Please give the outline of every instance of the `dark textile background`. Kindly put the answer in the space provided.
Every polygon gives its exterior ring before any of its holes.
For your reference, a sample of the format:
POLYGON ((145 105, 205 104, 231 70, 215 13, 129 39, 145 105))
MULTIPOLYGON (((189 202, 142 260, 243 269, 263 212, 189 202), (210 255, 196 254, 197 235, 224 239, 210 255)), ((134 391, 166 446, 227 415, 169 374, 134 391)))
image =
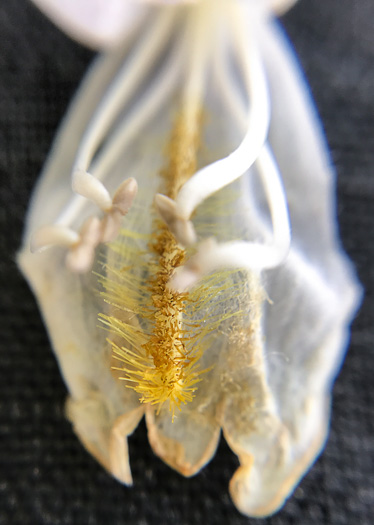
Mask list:
MULTIPOLYGON (((228 481, 238 462, 223 441, 211 463, 196 478, 184 479, 157 459, 150 450, 143 423, 130 440, 131 464, 136 485, 131 489, 124 488, 112 479, 84 450, 62 414, 66 392, 33 297, 14 264, 30 194, 61 118, 93 54, 66 38, 26 0, 0 0, 0 168, 1 172, 0 209, 1 340, 0 355, 0 524, 73 524, 192 525, 261 523, 243 517, 234 509, 227 492, 228 481)), ((356 265, 359 276, 366 289, 364 304, 353 326, 351 347, 335 387, 330 437, 325 450, 280 513, 262 522, 271 525, 301 524, 368 525, 373 523, 374 495, 373 349, 374 335, 373 325, 374 135, 374 2, 370 0, 302 0, 283 20, 309 80, 325 129, 338 175, 338 215, 344 246, 356 265)))

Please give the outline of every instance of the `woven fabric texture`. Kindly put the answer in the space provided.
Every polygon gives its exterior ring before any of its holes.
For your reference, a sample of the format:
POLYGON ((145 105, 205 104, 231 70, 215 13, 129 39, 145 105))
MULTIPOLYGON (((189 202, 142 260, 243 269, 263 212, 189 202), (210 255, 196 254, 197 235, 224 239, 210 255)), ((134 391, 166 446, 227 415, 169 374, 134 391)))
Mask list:
MULTIPOLYGON (((261 523, 241 516, 230 501, 227 484, 238 462, 223 440, 214 459, 199 475, 187 480, 170 469, 154 456, 148 444, 143 423, 129 440, 131 463, 135 485, 131 490, 118 484, 89 456, 75 436, 63 413, 66 392, 34 299, 13 260, 20 244, 25 215, 30 195, 61 119, 93 55, 64 36, 27 0, 3 0, 0 4, 0 270, 1 288, 0 311, 1 328, 0 371, 0 524, 60 525, 85 524, 179 525, 220 524, 238 525, 261 523)), ((331 429, 326 449, 281 511, 261 522, 270 525, 345 525, 373 523, 374 495, 374 390, 372 384, 374 328, 373 232, 374 228, 374 34, 372 27, 374 4, 371 0, 327 0, 302 0, 282 21, 300 58, 317 104, 337 171, 338 214, 343 244, 356 265, 359 277, 366 290, 364 303, 353 325, 351 344, 344 365, 335 385, 331 429)))

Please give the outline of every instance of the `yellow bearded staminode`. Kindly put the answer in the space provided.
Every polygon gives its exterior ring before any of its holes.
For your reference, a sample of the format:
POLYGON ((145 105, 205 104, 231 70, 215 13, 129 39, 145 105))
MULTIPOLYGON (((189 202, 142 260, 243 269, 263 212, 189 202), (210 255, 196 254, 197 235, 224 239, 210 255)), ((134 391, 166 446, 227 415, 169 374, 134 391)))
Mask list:
MULTIPOLYGON (((121 238, 110 246, 127 265, 120 270, 116 270, 108 265, 106 276, 101 278, 104 299, 111 306, 109 315, 101 314, 101 320, 115 336, 110 338, 113 355, 113 370, 118 373, 118 378, 127 382, 127 386, 139 393, 141 402, 157 405, 158 411, 166 401, 174 419, 175 409, 192 400, 202 373, 207 370, 201 370, 198 361, 206 346, 206 336, 213 331, 222 320, 222 315, 216 317, 210 312, 208 328, 201 329, 204 323, 195 323, 196 316, 202 316, 213 279, 215 295, 221 293, 228 272, 221 272, 205 279, 190 293, 181 293, 170 289, 167 285, 176 269, 184 263, 185 250, 178 244, 166 225, 159 220, 154 220, 152 233, 149 237, 126 230, 122 232, 127 242, 122 242, 121 238), (147 252, 139 247, 139 241, 146 242, 147 252), (189 311, 192 305, 194 319, 189 319, 189 311)), ((193 119, 190 115, 178 115, 167 150, 168 164, 160 173, 163 184, 162 189, 167 196, 174 199, 180 188, 196 171, 196 159, 200 141, 199 132, 201 121, 201 111, 196 108, 193 119)))

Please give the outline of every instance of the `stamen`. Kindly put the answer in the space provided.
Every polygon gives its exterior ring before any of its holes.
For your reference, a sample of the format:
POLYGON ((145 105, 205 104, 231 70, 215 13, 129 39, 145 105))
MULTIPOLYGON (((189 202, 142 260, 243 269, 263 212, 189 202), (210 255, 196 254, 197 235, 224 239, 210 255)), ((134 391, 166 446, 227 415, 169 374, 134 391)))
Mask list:
POLYGON ((61 225, 46 226, 37 231, 32 238, 31 245, 31 251, 40 251, 52 245, 68 246, 70 250, 66 258, 67 265, 71 271, 82 273, 91 269, 96 248, 100 242, 108 242, 114 240, 120 230, 122 217, 127 214, 137 193, 137 182, 132 178, 125 180, 118 188, 112 200, 102 184, 88 173, 81 172, 78 181, 78 186, 81 185, 85 194, 98 202, 105 213, 101 221, 98 217, 92 216, 84 223, 79 235, 69 228, 61 225))
MULTIPOLYGON (((265 144, 255 160, 257 168, 262 180, 269 205, 273 227, 273 245, 267 245, 238 241, 219 245, 213 239, 209 239, 201 244, 196 255, 189 260, 185 266, 178 269, 169 284, 170 288, 181 292, 190 289, 203 275, 220 268, 244 268, 257 271, 279 265, 287 256, 291 242, 288 209, 280 174, 277 167, 269 146, 265 144)), ((244 127, 248 125, 245 106, 242 96, 229 70, 226 51, 227 44, 223 50, 223 46, 219 46, 215 54, 214 67, 215 76, 223 96, 239 125, 244 127)), ((180 216, 183 212, 178 205, 180 196, 196 175, 182 188, 175 205, 177 220, 182 221, 180 216)), ((250 100, 252 107, 254 103, 253 96, 250 100)))
MULTIPOLYGON (((151 85, 144 94, 134 105, 129 115, 122 121, 114 132, 109 141, 105 142, 102 149, 90 168, 90 171, 97 180, 104 180, 123 152, 124 146, 135 137, 152 117, 171 93, 181 72, 184 61, 184 56, 186 51, 185 38, 179 39, 172 51, 170 56, 151 85)), ((68 206, 59 217, 56 222, 60 224, 68 225, 78 215, 85 204, 85 200, 76 194, 71 200, 68 206)))
POLYGON ((39 252, 52 246, 60 246, 69 248, 66 258, 67 267, 72 271, 78 273, 86 272, 92 265, 96 247, 101 240, 102 234, 102 229, 100 221, 97 217, 90 217, 83 225, 79 234, 69 228, 58 225, 45 226, 39 229, 33 236, 31 242, 31 251, 35 252, 39 252))
POLYGON ((113 239, 119 231, 121 215, 124 215, 119 207, 112 208, 112 201, 104 185, 87 171, 97 149, 107 134, 111 125, 124 105, 134 93, 144 77, 145 73, 152 64, 168 39, 174 18, 171 12, 167 11, 159 19, 150 32, 143 40, 138 48, 133 54, 130 60, 130 64, 125 63, 101 102, 84 135, 74 164, 72 176, 72 190, 92 201, 103 211, 107 213, 103 223, 103 241, 108 241, 113 239))
POLYGON ((168 197, 162 194, 156 194, 154 201, 155 206, 160 216, 181 245, 186 247, 195 243, 197 239, 195 231, 192 222, 184 219, 178 216, 178 212, 175 201, 168 197))
MULTIPOLYGON (((67 226, 79 212, 85 202, 79 197, 74 198, 53 225, 36 233, 33 243, 33 250, 41 249, 54 244, 72 247, 75 241, 78 245, 67 256, 68 266, 75 271, 85 271, 91 267, 95 248, 99 242, 107 242, 113 240, 119 232, 122 217, 128 212, 137 191, 137 185, 135 179, 130 179, 120 186, 112 200, 105 186, 92 174, 86 171, 96 151, 120 109, 132 95, 141 77, 166 43, 174 18, 172 12, 168 11, 166 15, 161 16, 150 35, 144 39, 132 57, 129 65, 125 63, 97 110, 87 129, 78 152, 73 171, 72 180, 73 191, 96 204, 106 214, 100 224, 98 239, 95 245, 80 242, 80 237, 71 230, 67 226)), ((156 96, 140 115, 133 113, 137 127, 130 119, 121 131, 122 141, 126 135, 134 135, 149 117, 157 108, 161 98, 169 95, 166 86, 171 87, 176 77, 176 67, 171 68, 173 74, 158 81, 156 96)), ((171 56, 176 64, 177 52, 171 56)), ((102 158, 107 162, 108 152, 102 158)), ((100 175, 106 176, 105 168, 100 175)), ((118 153, 118 141, 115 145, 118 153)))
POLYGON ((288 212, 284 191, 280 175, 272 155, 268 147, 264 146, 257 160, 256 164, 261 177, 269 204, 274 233, 272 245, 267 245, 242 241, 234 241, 218 245, 214 239, 210 239, 200 244, 198 251, 187 263, 184 267, 179 268, 169 283, 169 288, 176 291, 182 292, 190 288, 204 275, 221 268, 241 268, 258 271, 275 267, 282 263, 288 254, 291 239, 288 212))

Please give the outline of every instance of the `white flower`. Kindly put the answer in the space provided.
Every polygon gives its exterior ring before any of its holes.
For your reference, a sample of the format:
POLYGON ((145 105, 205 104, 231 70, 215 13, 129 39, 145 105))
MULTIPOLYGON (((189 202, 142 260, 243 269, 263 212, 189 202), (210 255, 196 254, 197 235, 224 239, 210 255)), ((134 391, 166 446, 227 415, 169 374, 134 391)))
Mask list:
MULTIPOLYGON (((39 301, 70 395, 66 411, 85 447, 120 481, 131 484, 126 437, 133 431, 145 413, 151 447, 169 464, 186 476, 196 473, 214 454, 221 430, 241 463, 230 484, 231 495, 241 513, 259 517, 276 511, 317 456, 326 438, 331 386, 345 350, 348 324, 358 303, 359 290, 350 266, 339 246, 333 212, 332 171, 316 115, 289 47, 270 15, 270 9, 292 3, 261 0, 205 0, 144 7, 145 2, 105 2, 102 31, 87 22, 83 24, 99 37, 98 44, 114 44, 113 50, 100 57, 84 82, 58 136, 32 201, 19 262, 39 301), (129 13, 128 21, 140 21, 126 34, 121 21, 129 13)), ((100 18, 90 2, 80 1, 73 4, 100 18)), ((59 2, 48 2, 48 8, 60 17, 59 2)))

